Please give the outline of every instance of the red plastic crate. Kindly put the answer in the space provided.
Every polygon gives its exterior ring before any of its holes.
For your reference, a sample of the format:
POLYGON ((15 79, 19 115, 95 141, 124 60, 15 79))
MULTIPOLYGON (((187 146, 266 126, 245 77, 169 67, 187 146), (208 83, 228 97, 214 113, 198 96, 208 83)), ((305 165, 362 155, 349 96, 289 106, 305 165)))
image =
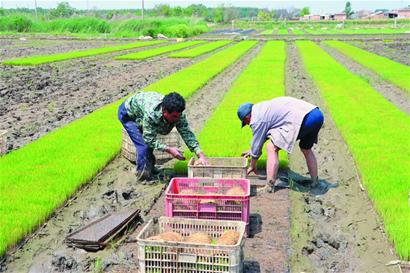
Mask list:
POLYGON ((175 217, 205 219, 240 221, 246 222, 248 231, 250 210, 250 181, 247 179, 225 179, 189 178, 173 178, 166 190, 165 212, 167 217, 175 217), (236 186, 241 187, 245 194, 243 195, 226 195, 227 191, 236 186), (192 191, 191 194, 186 192, 192 191))

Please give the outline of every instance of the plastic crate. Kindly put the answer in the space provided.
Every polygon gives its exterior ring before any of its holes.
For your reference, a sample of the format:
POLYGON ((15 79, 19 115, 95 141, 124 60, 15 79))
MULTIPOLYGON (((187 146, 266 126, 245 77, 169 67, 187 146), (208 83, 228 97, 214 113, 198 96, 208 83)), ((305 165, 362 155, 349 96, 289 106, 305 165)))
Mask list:
POLYGON ((243 272, 243 263, 244 257, 243 253, 245 222, 224 221, 189 219, 161 217, 156 221, 150 220, 137 237, 139 268, 139 273, 228 273, 239 273, 243 272), (221 246, 210 244, 199 244, 179 242, 152 241, 146 239, 167 231, 179 232, 184 238, 194 233, 199 232, 205 232, 214 239, 219 238, 226 230, 234 230, 239 232, 240 237, 236 245, 228 246, 221 246))
POLYGON ((196 158, 191 158, 188 164, 188 177, 197 177, 220 178, 247 178, 247 159, 242 157, 236 158, 208 158, 209 166, 195 165, 196 158))
MULTIPOLYGON (((126 130, 122 127, 122 147, 121 152, 124 157, 131 162, 135 163, 136 159, 136 149, 126 130)), ((167 135, 157 135, 157 139, 168 146, 175 147, 181 147, 182 143, 180 136, 176 129, 174 129, 167 135)), ((172 159, 172 157, 169 153, 156 150, 154 150, 154 155, 157 160, 161 160, 172 159)))
POLYGON ((195 178, 173 178, 168 186, 166 190, 165 205, 165 212, 167 217, 174 217, 221 220, 244 221, 249 227, 250 209, 250 181, 247 179, 217 179, 195 178), (241 187, 245 194, 243 195, 226 195, 227 191, 236 186, 241 187), (187 191, 192 191, 194 194, 186 194, 187 191), (182 195, 181 191, 186 191, 182 195))
POLYGON ((8 131, 6 130, 0 130, 0 156, 6 154, 7 152, 7 135, 8 131))

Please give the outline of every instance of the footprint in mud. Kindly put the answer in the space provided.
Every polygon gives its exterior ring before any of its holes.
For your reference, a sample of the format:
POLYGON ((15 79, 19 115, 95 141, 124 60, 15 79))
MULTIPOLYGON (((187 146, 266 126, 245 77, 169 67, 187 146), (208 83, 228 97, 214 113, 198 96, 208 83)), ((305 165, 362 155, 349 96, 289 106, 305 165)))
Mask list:
POLYGON ((333 270, 336 268, 340 269, 346 267, 346 263, 342 257, 345 253, 348 245, 347 241, 345 237, 341 235, 332 235, 325 233, 320 232, 314 236, 312 240, 310 240, 308 244, 302 248, 302 254, 309 257, 322 268, 326 268, 328 270, 333 270))
POLYGON ((52 267, 58 271, 59 272, 63 272, 67 270, 76 270, 78 265, 76 260, 63 251, 58 251, 53 254, 51 262, 52 267))

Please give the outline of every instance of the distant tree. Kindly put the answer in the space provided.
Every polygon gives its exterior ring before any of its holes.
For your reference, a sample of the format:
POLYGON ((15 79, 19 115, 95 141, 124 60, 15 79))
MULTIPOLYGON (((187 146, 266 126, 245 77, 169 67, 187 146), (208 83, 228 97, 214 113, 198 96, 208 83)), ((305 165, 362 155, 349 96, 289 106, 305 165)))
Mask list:
POLYGON ((156 5, 154 8, 156 15, 161 16, 171 16, 171 9, 170 5, 166 4, 159 4, 161 5, 156 5))
POLYGON ((345 6, 344 13, 346 14, 346 18, 349 19, 354 13, 353 9, 352 11, 351 3, 348 1, 345 6))
POLYGON ((309 15, 310 13, 310 8, 306 6, 305 8, 304 6, 300 12, 300 17, 302 17, 306 15, 309 15))
POLYGON ((172 15, 175 16, 179 17, 180 16, 183 14, 183 9, 181 7, 177 6, 173 8, 172 11, 172 15))
POLYGON ((222 5, 214 9, 214 22, 219 23, 223 22, 224 16, 223 18, 224 14, 224 9, 225 9, 224 5, 222 5))
POLYGON ((261 10, 259 11, 257 16, 259 21, 271 21, 272 19, 271 13, 267 10, 261 10))
POLYGON ((4 8, 0 8, 0 16, 5 16, 6 13, 4 8))
POLYGON ((50 11, 50 15, 53 17, 68 17, 72 16, 75 12, 75 8, 71 7, 68 2, 60 2, 55 9, 51 9, 50 11))

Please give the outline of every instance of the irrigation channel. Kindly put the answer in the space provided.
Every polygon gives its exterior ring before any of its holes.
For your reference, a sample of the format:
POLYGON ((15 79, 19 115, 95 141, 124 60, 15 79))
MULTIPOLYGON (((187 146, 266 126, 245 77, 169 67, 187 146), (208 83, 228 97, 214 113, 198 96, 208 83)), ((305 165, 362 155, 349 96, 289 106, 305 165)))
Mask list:
MULTIPOLYGON (((360 175, 349 149, 337 128, 318 88, 304 66, 297 45, 290 39, 286 44, 286 60, 283 64, 284 76, 283 87, 286 95, 303 99, 318 105, 325 114, 325 125, 319 136, 319 145, 315 146, 319 169, 319 176, 327 187, 325 191, 316 191, 301 187, 293 187, 273 193, 263 192, 251 198, 251 221, 253 236, 246 239, 244 273, 275 272, 401 272, 398 266, 385 266, 390 262, 399 259, 392 245, 388 242, 380 216, 376 213, 366 191, 362 189, 360 175)), ((0 116, 0 129, 10 130, 8 150, 17 149, 55 129, 92 112, 103 105, 113 102, 193 64, 197 63, 231 46, 227 46, 193 59, 174 59, 162 56, 142 61, 113 61, 114 57, 143 49, 131 50, 33 67, 0 66, 0 116)), ((136 237, 142 227, 132 230, 103 250, 95 253, 89 253, 79 249, 68 248, 63 241, 67 234, 107 213, 127 208, 139 208, 145 221, 164 214, 164 201, 163 190, 172 174, 171 170, 166 180, 150 185, 136 182, 132 164, 118 155, 94 178, 84 186, 62 207, 55 212, 50 219, 16 247, 7 252, 0 264, 0 272, 126 272, 136 272, 138 268, 136 237)), ((194 132, 199 134, 236 81, 266 45, 266 41, 261 41, 221 73, 215 76, 187 99, 187 115, 194 132)), ((378 75, 322 44, 318 44, 352 72, 368 79, 370 84, 388 100, 404 112, 409 113, 410 98, 403 90, 381 79, 378 75)), ((21 42, 11 39, 0 41, 5 46, 0 57, 3 60, 24 55, 57 53, 67 50, 66 41, 54 41, 48 44, 41 40, 20 47, 21 42)), ((401 49, 408 46, 408 36, 398 35, 401 40, 387 50, 380 46, 380 38, 367 41, 360 36, 352 44, 407 64, 402 58, 406 52, 401 49)), ((301 153, 296 150, 289 158, 289 168, 281 171, 289 178, 297 180, 302 176, 307 176, 307 170, 301 153)), ((69 47, 77 49, 89 48, 101 44, 113 45, 113 41, 95 41, 83 44, 77 41, 70 41, 69 47)), ((170 161, 164 166, 172 166, 174 162, 170 161)), ((255 177, 252 183, 260 183, 255 177)))

